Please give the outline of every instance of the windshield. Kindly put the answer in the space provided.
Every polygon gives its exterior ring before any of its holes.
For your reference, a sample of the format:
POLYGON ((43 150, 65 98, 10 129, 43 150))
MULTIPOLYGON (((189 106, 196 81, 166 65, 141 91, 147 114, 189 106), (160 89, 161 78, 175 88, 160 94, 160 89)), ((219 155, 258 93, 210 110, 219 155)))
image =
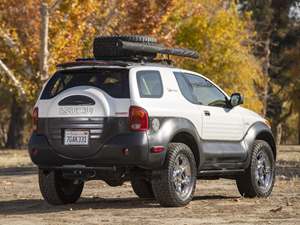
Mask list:
POLYGON ((42 94, 41 99, 49 99, 54 97, 60 93, 70 88, 80 86, 91 86, 96 87, 100 89, 105 92, 112 97, 117 98, 130 98, 129 89, 129 73, 127 69, 116 69, 102 68, 100 69, 92 69, 76 70, 72 70, 60 71, 54 74, 47 84, 42 94))

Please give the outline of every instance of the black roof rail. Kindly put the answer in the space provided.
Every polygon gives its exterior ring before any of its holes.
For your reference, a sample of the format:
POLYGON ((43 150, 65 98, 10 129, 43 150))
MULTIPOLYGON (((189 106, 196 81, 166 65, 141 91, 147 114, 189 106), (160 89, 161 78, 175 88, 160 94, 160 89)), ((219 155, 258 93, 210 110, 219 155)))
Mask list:
POLYGON ((133 60, 133 59, 128 61, 127 57, 126 60, 98 60, 91 58, 79 58, 72 62, 62 63, 57 65, 57 68, 61 69, 65 69, 75 67, 80 67, 89 66, 87 67, 100 66, 117 66, 124 67, 136 65, 161 65, 170 66, 172 65, 172 61, 167 59, 154 59, 150 61, 148 60, 144 61, 140 59, 133 60))
POLYGON ((58 63, 57 68, 66 69, 64 68, 75 67, 90 66, 88 67, 97 66, 118 66, 125 67, 131 65, 127 62, 123 61, 114 61, 116 60, 111 61, 107 61, 91 59, 86 58, 88 59, 82 58, 84 59, 76 59, 76 61, 59 64, 58 63))

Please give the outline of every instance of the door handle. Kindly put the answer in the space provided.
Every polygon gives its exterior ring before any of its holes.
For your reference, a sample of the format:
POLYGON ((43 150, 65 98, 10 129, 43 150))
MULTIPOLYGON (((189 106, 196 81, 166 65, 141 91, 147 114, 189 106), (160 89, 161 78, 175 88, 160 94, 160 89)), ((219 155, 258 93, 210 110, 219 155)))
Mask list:
POLYGON ((210 112, 207 110, 205 110, 204 113, 205 116, 210 116, 210 112))

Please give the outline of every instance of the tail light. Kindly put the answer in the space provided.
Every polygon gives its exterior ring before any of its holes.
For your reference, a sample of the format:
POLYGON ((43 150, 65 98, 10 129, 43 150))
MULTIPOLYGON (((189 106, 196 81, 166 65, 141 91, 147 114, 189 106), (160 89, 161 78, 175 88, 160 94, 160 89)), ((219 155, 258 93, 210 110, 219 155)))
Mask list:
POLYGON ((149 126, 148 120, 149 120, 147 111, 144 109, 140 107, 136 106, 131 106, 129 110, 129 126, 131 130, 136 131, 144 131, 148 130, 149 126))
POLYGON ((33 109, 32 118, 33 131, 37 131, 38 127, 38 108, 36 107, 33 109))

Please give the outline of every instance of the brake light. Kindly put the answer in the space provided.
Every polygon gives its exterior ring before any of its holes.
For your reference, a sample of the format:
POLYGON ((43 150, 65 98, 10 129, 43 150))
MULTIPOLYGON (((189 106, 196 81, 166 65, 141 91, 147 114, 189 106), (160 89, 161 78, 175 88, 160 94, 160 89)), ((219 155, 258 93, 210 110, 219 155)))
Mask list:
POLYGON ((33 110, 32 115, 32 119, 33 131, 37 131, 38 127, 38 107, 35 107, 33 110))
POLYGON ((148 121, 149 120, 147 111, 144 109, 140 107, 136 106, 131 106, 129 110, 129 126, 131 130, 136 131, 144 131, 148 130, 149 126, 148 121))

